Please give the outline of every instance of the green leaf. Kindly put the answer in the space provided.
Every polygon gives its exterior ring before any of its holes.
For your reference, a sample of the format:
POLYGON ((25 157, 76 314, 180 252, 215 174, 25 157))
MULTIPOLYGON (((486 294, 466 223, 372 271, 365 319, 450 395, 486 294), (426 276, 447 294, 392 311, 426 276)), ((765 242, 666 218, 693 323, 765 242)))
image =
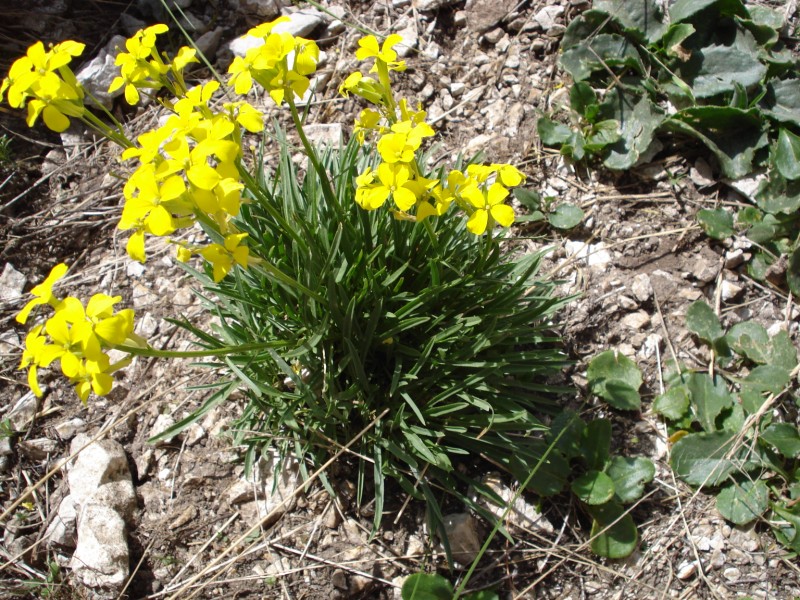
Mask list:
POLYGON ((786 276, 788 285, 792 293, 796 296, 800 296, 800 247, 797 247, 792 253, 789 258, 786 276))
POLYGON ((513 193, 516 198, 520 203, 523 206, 529 210, 534 211, 538 211, 541 207, 541 195, 536 191, 524 188, 514 188, 513 193))
POLYGON ((753 160, 756 151, 767 144, 766 130, 756 109, 743 110, 738 108, 717 106, 701 106, 684 109, 665 121, 664 127, 671 131, 696 138, 708 147, 717 158, 724 176, 734 179, 741 178, 751 173, 753 160))
POLYGON ((608 155, 603 162, 606 167, 613 170, 625 170, 634 166, 653 141, 656 130, 661 126, 665 118, 663 111, 652 102, 646 94, 640 97, 621 92, 618 88, 614 88, 607 94, 601 106, 601 113, 604 118, 618 121, 620 125, 620 140, 610 146, 608 155))
POLYGON ((403 600, 452 600, 454 593, 453 587, 449 581, 440 575, 436 574, 415 573, 409 576, 405 581, 401 589, 401 596, 403 600))
POLYGON ((593 9, 604 11, 624 27, 627 32, 635 37, 640 41, 654 42, 662 37, 667 27, 664 21, 664 15, 660 5, 653 0, 594 0, 593 9))
POLYGON ((741 483, 734 480, 724 486, 720 491, 717 497, 716 504, 717 508, 723 517, 737 525, 746 525, 761 516, 767 509, 769 505, 769 490, 765 482, 758 480, 754 482, 745 478, 741 483))
POLYGON ((800 138, 786 129, 781 129, 779 135, 775 151, 774 162, 777 169, 783 177, 789 180, 800 178, 800 138))
POLYGON ((702 209, 697 212, 696 217, 699 223, 708 236, 721 241, 735 234, 733 216, 723 208, 713 209, 702 209))
POLYGON ((711 45, 694 51, 690 59, 681 65, 677 73, 685 82, 691 86, 695 98, 708 98, 719 94, 733 92, 736 84, 749 88, 759 83, 766 76, 767 68, 753 54, 735 46, 711 45))
POLYGON ((634 44, 624 37, 619 35, 602 33, 591 38, 586 42, 565 50, 560 59, 560 64, 573 78, 577 82, 587 79, 596 71, 605 71, 610 68, 621 67, 631 68, 640 74, 644 72, 644 67, 634 44))
POLYGON ((585 147, 588 152, 593 153, 597 153, 607 146, 615 143, 621 139, 620 125, 618 121, 611 119, 597 122, 592 128, 592 132, 586 141, 585 147))
POLYGON ((588 366, 587 373, 591 392, 601 397, 614 407, 623 410, 638 410, 642 404, 638 391, 642 383, 642 378, 639 369, 635 363, 625 356, 613 350, 609 350, 598 355, 591 360, 588 366))
POLYGON ((703 300, 698 300, 688 307, 686 318, 686 324, 687 328, 703 340, 711 344, 725 333, 721 326, 719 319, 711 308, 703 300))
POLYGON ((598 470, 603 470, 609 457, 612 428, 611 422, 606 419, 595 419, 587 424, 584 430, 581 441, 581 456, 585 461, 589 469, 598 470))
MULTIPOLYGON (((772 172, 767 180, 761 184, 755 194, 755 199, 762 210, 773 215, 780 213, 787 215, 792 215, 800 209, 800 180, 789 181, 775 172, 772 172)), ((774 238, 778 233, 778 227, 773 227, 766 232, 768 237, 763 241, 768 241, 774 238)), ((748 235, 755 234, 755 226, 748 235)), ((769 223, 764 217, 764 224, 769 223)))
POLYGON ((635 549, 638 542, 638 532, 632 518, 621 505, 614 501, 594 506, 586 506, 593 519, 591 534, 592 538, 591 547, 596 554, 607 558, 618 559, 628 557, 635 549))
POLYGON ((796 426, 788 423, 773 423, 761 433, 761 439, 773 446, 782 454, 787 458, 795 458, 800 456, 800 435, 796 426))
POLYGON ((572 134, 572 130, 565 125, 543 116, 538 119, 537 124, 537 130, 542 143, 547 146, 558 146, 567 142, 570 138, 572 134))
POLYGON ((787 373, 793 370, 798 364, 797 349, 794 345, 789 335, 785 330, 781 330, 772 337, 772 348, 770 354, 770 365, 784 369, 787 373))
POLYGON ((585 117, 587 109, 597 103, 597 96, 593 88, 587 83, 579 81, 574 83, 570 91, 570 107, 577 113, 585 117))
POLYGON ((548 215, 548 219, 551 225, 559 229, 571 229, 578 225, 584 219, 584 214, 580 207, 567 203, 562 203, 555 210, 548 215))
POLYGON ((774 364, 764 364, 754 367, 741 384, 743 389, 746 388, 754 389, 760 392, 766 391, 773 394, 779 394, 789 382, 790 378, 790 370, 774 364))
POLYGON ((739 354, 746 357, 755 362, 761 364, 766 363, 770 360, 771 343, 766 329, 761 325, 751 321, 747 321, 736 324, 731 328, 726 336, 730 347, 739 354))
POLYGON ((800 127, 800 78, 793 78, 777 81, 770 81, 767 85, 767 91, 760 103, 761 112, 771 118, 782 123, 791 123, 800 127))
POLYGON ((695 32, 695 28, 691 24, 683 23, 675 23, 670 25, 667 31, 661 41, 666 51, 667 55, 680 58, 685 54, 686 50, 682 48, 682 43, 695 32))
POLYGON ((607 474, 601 471, 593 470, 582 476, 575 479, 571 485, 571 489, 576 496, 582 501, 590 505, 597 505, 606 503, 613 498, 615 491, 614 482, 607 474))
POLYGON ((674 421, 679 420, 685 416, 690 404, 690 395, 688 390, 685 385, 678 385, 669 389, 663 394, 655 398, 652 410, 674 421))
POLYGON ((557 415, 553 420, 547 436, 548 441, 555 444, 555 448, 561 452, 566 458, 571 459, 579 456, 583 453, 581 447, 585 425, 576 412, 569 410, 564 410, 557 415))
POLYGON ((463 600, 499 600, 499 596, 497 592, 493 590, 481 590, 479 591, 473 592, 466 595, 462 596, 463 600))
POLYGON ((692 405, 700 425, 708 432, 717 431, 716 419, 723 410, 732 406, 733 400, 722 377, 716 376, 712 379, 707 373, 694 372, 689 375, 687 386, 691 394, 692 405))
POLYGON ((673 447, 670 458, 670 465, 678 476, 689 484, 697 486, 717 486, 727 479, 732 473, 740 471, 749 464, 743 458, 744 449, 739 449, 728 456, 735 442, 736 434, 732 432, 719 431, 711 433, 691 433, 678 440, 673 447))
POLYGON ((743 3, 739 0, 678 0, 669 8, 670 22, 675 23, 686 20, 703 10, 711 6, 715 6, 718 11, 722 14, 731 16, 736 15, 747 18, 748 13, 743 3))
POLYGON ((800 553, 800 515, 797 515, 798 505, 794 504, 791 510, 782 505, 776 504, 772 504, 772 509, 777 519, 771 521, 770 524, 779 542, 796 553, 800 553))
POLYGON ((632 457, 614 456, 604 471, 612 479, 617 499, 624 504, 634 502, 642 496, 645 484, 651 482, 655 475, 655 467, 652 461, 643 457, 632 457))

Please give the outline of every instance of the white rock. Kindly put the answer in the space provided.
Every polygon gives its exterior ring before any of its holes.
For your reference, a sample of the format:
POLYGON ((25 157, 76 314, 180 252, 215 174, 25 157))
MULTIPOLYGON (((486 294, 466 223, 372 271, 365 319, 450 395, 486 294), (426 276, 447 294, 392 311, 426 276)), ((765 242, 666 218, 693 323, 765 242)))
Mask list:
POLYGON ((736 298, 740 294, 742 293, 744 288, 734 282, 726 280, 721 281, 721 296, 722 300, 728 302, 736 298))
MULTIPOLYGON (((160 435, 176 424, 175 418, 170 414, 159 414, 156 419, 156 420, 151 429, 149 437, 151 438, 160 435)), ((176 436, 172 435, 156 441, 156 445, 167 445, 173 442, 176 436)))
POLYGON ((413 0, 413 5, 416 10, 424 12, 431 12, 456 3, 459 0, 413 0))
MULTIPOLYGON (((554 530, 552 525, 537 509, 534 505, 530 504, 520 495, 511 507, 506 516, 506 523, 511 529, 534 530, 547 534, 552 534, 554 530)), ((489 488, 503 500, 505 504, 499 505, 492 502, 484 496, 474 491, 472 495, 474 501, 483 506, 493 514, 499 518, 504 514, 509 503, 516 493, 505 484, 499 474, 491 473, 482 479, 482 484, 489 488)))
POLYGON ((605 243, 601 242, 596 244, 588 245, 586 243, 578 241, 567 241, 565 244, 565 249, 569 257, 575 256, 579 259, 585 260, 589 267, 603 267, 611 262, 611 255, 605 247, 605 243))
POLYGON ((76 434, 84 432, 86 429, 86 422, 80 418, 76 417, 54 426, 54 429, 61 440, 66 441, 71 440, 76 434))
POLYGON ((60 503, 56 515, 48 526, 44 535, 48 545, 56 545, 64 547, 73 548, 76 546, 77 534, 77 517, 75 504, 71 495, 67 495, 60 503))
POLYGON ((22 297, 24 288, 26 281, 26 276, 22 273, 16 270, 11 263, 6 263, 0 276, 0 302, 12 302, 18 300, 22 297))
POLYGON ((652 284, 648 275, 644 273, 642 273, 635 276, 630 286, 630 290, 636 299, 641 303, 647 302, 653 295, 653 289, 652 284))
POLYGON ((624 316, 621 322, 624 327, 636 331, 646 328, 650 323, 650 317, 647 312, 640 310, 624 316))
POLYGON ((730 582, 734 582, 738 581, 741 577, 741 572, 739 568, 734 567, 730 567, 723 570, 722 575, 726 580, 730 582))
POLYGON ((154 318, 150 312, 145 312, 143 316, 139 319, 137 321, 135 328, 135 333, 147 339, 152 337, 159 330, 159 322, 154 318))
MULTIPOLYGON (((127 519, 131 517, 136 506, 136 498, 125 453, 121 445, 113 440, 102 440, 91 443, 78 454, 68 466, 67 477, 71 494, 80 511, 88 503, 104 504, 117 511, 127 519)), ((70 454, 75 454, 92 439, 88 434, 78 434, 73 440, 70 447, 70 454)))
POLYGON ((126 267, 126 272, 129 277, 136 278, 140 277, 144 274, 145 270, 145 265, 137 261, 128 261, 126 267))
POLYGON ((229 49, 234 56, 241 57, 243 58, 246 54, 248 50, 262 46, 264 42, 263 38, 245 35, 235 39, 229 43, 229 49))
POLYGON ((56 453, 59 447, 58 442, 48 438, 38 438, 20 441, 18 445, 21 452, 34 460, 43 460, 56 453))
POLYGON ((73 574, 87 587, 118 592, 129 576, 129 554, 124 520, 118 512, 109 506, 94 502, 90 502, 83 507, 79 515, 77 528, 78 542, 70 564, 73 574))
POLYGON ((543 30, 547 31, 560 24, 556 21, 564 14, 564 6, 552 5, 543 8, 536 13, 533 18, 542 28, 543 30))
POLYGON ((21 344, 20 338, 16 331, 10 329, 0 333, 0 355, 9 355, 13 352, 17 352, 21 344))
POLYGON ((113 99, 123 94, 124 91, 122 87, 109 94, 108 89, 115 77, 119 76, 119 67, 114 64, 119 48, 124 49, 126 40, 123 36, 115 35, 104 48, 100 50, 96 57, 83 66, 75 75, 78 80, 89 93, 102 105, 110 109, 113 104, 113 99))
POLYGON ((695 161, 694 165, 690 170, 689 176, 693 183, 698 187, 707 187, 715 184, 716 182, 713 177, 713 174, 711 168, 706 160, 701 157, 695 161))
POLYGON ((419 36, 415 27, 410 25, 397 33, 402 37, 402 41, 395 46, 395 49, 398 55, 402 58, 408 57, 418 45, 419 41, 419 36))
POLYGON ((313 8, 305 8, 296 12, 287 15, 290 21, 282 23, 275 26, 272 31, 276 33, 289 33, 294 36, 305 37, 312 33, 316 28, 324 23, 323 13, 313 8))
POLYGON ((469 513, 456 513, 443 516, 443 523, 453 559, 462 564, 468 564, 476 558, 480 550, 483 541, 478 531, 478 523, 469 513))
POLYGON ((726 184, 738 192, 752 201, 755 201, 755 194, 762 183, 767 177, 765 173, 761 173, 735 180, 723 180, 726 184))
POLYGON ((466 90, 466 84, 459 82, 453 82, 449 87, 451 95, 456 98, 460 97, 466 90))
POLYGON ((338 147, 343 137, 343 132, 342 125, 338 123, 333 123, 329 124, 313 124, 305 126, 304 130, 309 140, 313 143, 320 146, 327 146, 333 148, 338 147))
POLYGON ((258 503, 259 515, 263 517, 275 510, 274 514, 266 524, 271 524, 287 511, 292 509, 296 503, 296 499, 293 495, 302 482, 297 459, 291 456, 287 457, 281 466, 278 453, 272 449, 255 465, 249 477, 235 482, 224 494, 224 501, 231 504, 237 504, 255 499, 258 503))

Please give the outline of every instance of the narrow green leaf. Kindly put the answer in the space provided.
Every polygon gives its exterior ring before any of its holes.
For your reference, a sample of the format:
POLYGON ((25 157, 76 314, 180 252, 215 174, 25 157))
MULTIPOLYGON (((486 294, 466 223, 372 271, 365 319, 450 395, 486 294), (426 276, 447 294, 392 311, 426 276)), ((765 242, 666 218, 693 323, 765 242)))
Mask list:
POLYGON ((780 131, 775 151, 774 161, 777 169, 786 179, 791 180, 800 178, 800 138, 783 127, 780 131))
POLYGON ((575 479, 571 485, 572 492, 582 501, 590 505, 597 505, 605 503, 613 498, 615 491, 614 482, 607 474, 601 471, 592 470, 582 476, 575 479))
POLYGON ((769 503, 769 490, 765 482, 760 480, 752 481, 746 479, 740 482, 734 480, 725 485, 717 495, 716 504, 717 508, 723 517, 737 525, 745 525, 760 517, 767 510, 769 503))
POLYGON ((651 482, 655 475, 655 467, 652 461, 643 457, 632 457, 614 456, 604 471, 610 477, 614 484, 615 493, 617 500, 624 504, 634 502, 642 496, 645 484, 651 482))

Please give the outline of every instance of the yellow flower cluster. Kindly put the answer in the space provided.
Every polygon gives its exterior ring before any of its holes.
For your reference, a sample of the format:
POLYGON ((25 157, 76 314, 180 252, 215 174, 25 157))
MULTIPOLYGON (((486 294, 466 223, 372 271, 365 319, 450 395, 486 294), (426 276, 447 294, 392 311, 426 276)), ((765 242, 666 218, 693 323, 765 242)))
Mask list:
POLYGON ((182 47, 171 61, 166 62, 158 52, 156 45, 156 36, 169 30, 166 24, 157 24, 139 31, 126 41, 125 46, 127 52, 120 52, 115 59, 115 65, 120 66, 120 75, 113 80, 108 91, 113 92, 124 86, 124 97, 131 106, 137 104, 140 99, 139 89, 159 90, 166 85, 175 95, 181 95, 186 89, 182 74, 186 66, 193 62, 199 62, 196 57, 196 51, 187 47, 182 47), (172 73, 172 80, 167 76, 172 73))
POLYGON ((283 32, 272 32, 276 25, 290 20, 286 17, 281 17, 269 23, 262 24, 248 31, 248 36, 261 39, 263 43, 248 50, 244 57, 235 57, 228 69, 230 76, 228 83, 238 95, 247 95, 255 81, 266 89, 275 103, 279 105, 285 100, 287 92, 302 98, 310 86, 309 76, 315 72, 319 58, 319 50, 315 42, 283 32))
POLYGON ((509 188, 524 183, 524 175, 510 164, 470 165, 465 172, 452 170, 445 180, 426 179, 420 172, 417 154, 425 138, 432 137, 436 132, 425 122, 426 114, 423 110, 412 111, 405 100, 395 101, 391 87, 390 71, 403 71, 406 65, 398 57, 394 47, 403 40, 400 35, 392 34, 380 46, 374 35, 360 39, 356 57, 360 60, 375 59, 370 73, 377 73, 377 80, 358 71, 348 76, 339 88, 342 95, 356 94, 375 105, 378 110, 364 109, 355 123, 354 133, 362 145, 371 136, 377 137, 377 149, 382 161, 375 169, 368 167, 356 180, 356 202, 366 210, 377 210, 391 197, 400 218, 421 221, 429 217, 444 215, 454 202, 468 217, 467 227, 470 232, 480 236, 496 224, 507 227, 514 222, 514 210, 503 201, 509 196, 509 188), (413 216, 408 214, 411 209, 416 209, 413 216))
POLYGON ((84 93, 74 74, 68 66, 72 58, 82 54, 85 45, 74 41, 65 41, 46 50, 42 42, 37 42, 28 49, 26 55, 13 63, 7 76, 0 85, 0 100, 7 91, 7 100, 10 106, 17 108, 27 107, 27 124, 31 128, 41 114, 48 129, 58 132, 64 132, 70 125, 69 117, 81 117, 85 110, 83 102, 84 93))
POLYGON ((85 307, 76 297, 57 298, 52 291, 53 285, 67 274, 68 266, 62 263, 55 266, 44 281, 30 290, 34 297, 15 317, 20 324, 26 323, 32 311, 38 306, 48 305, 55 311, 52 315, 32 328, 26 337, 20 369, 28 369, 28 382, 31 389, 38 397, 43 394, 38 382, 38 367, 46 368, 58 359, 62 372, 74 386, 80 399, 85 402, 91 391, 101 396, 108 394, 113 386, 112 373, 130 363, 129 357, 112 364, 106 351, 126 343, 144 347, 147 343, 134 333, 134 312, 131 308, 114 312, 114 305, 121 301, 121 296, 112 297, 104 294, 94 294, 85 307))

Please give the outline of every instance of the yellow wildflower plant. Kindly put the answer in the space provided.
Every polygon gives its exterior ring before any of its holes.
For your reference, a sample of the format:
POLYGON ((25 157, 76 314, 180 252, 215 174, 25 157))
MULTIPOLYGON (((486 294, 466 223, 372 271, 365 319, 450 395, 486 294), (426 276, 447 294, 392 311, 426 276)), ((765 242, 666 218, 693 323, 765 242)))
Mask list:
POLYGON ((32 310, 37 306, 48 304, 54 309, 62 302, 53 293, 52 289, 55 283, 66 275, 69 267, 64 263, 60 263, 52 268, 45 280, 31 289, 30 293, 34 296, 23 308, 16 316, 16 321, 21 324, 25 325, 32 310))

